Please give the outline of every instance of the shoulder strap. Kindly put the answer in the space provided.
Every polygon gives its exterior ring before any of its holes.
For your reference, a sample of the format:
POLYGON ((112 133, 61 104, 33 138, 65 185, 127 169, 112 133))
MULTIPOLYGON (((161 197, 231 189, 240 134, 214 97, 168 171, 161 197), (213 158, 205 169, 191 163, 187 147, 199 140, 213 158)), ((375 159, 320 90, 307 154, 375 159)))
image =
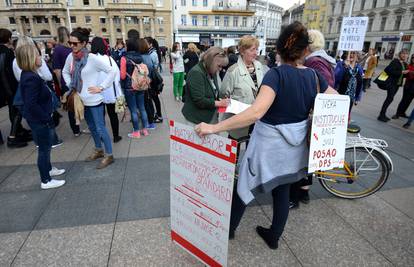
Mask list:
MULTIPOLYGON (((116 99, 117 97, 115 86, 115 79, 113 82, 113 88, 115 96, 116 99)), ((111 58, 109 55, 108 57, 110 64, 111 68, 112 66, 111 58)))
POLYGON ((315 79, 317 86, 317 94, 320 93, 320 81, 318 76, 315 70, 313 68, 312 70, 314 74, 315 78, 315 79))

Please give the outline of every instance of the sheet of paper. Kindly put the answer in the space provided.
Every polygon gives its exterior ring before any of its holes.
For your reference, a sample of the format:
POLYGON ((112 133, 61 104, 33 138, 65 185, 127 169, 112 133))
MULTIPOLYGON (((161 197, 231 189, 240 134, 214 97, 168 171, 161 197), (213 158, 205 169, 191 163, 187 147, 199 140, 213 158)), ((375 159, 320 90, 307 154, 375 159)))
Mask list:
POLYGON ((225 112, 227 113, 238 114, 242 112, 251 106, 251 105, 243 103, 239 101, 232 99, 231 100, 230 105, 227 107, 225 112))

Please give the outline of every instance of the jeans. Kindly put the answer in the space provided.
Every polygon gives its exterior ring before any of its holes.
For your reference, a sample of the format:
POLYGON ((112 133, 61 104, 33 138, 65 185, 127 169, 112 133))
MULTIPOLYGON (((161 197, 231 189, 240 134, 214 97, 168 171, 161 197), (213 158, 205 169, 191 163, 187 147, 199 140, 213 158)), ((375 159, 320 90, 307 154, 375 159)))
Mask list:
POLYGON ((179 72, 177 73, 173 73, 173 92, 175 97, 178 97, 183 95, 183 86, 184 76, 184 72, 179 72))
POLYGON ((138 131, 139 129, 139 122, 137 109, 138 109, 141 115, 142 125, 143 123, 143 128, 147 128, 148 126, 148 116, 146 112, 145 105, 144 92, 138 92, 134 93, 130 92, 129 93, 125 93, 125 96, 131 115, 132 122, 134 131, 138 131))
POLYGON ((29 125, 32 131, 33 138, 36 144, 39 146, 38 151, 38 156, 37 163, 40 175, 41 181, 43 183, 48 183, 51 179, 49 172, 52 168, 50 160, 51 148, 53 141, 55 137, 55 131, 53 123, 42 123, 28 122, 29 125))
POLYGON ((410 116, 409 117, 408 121, 406 122, 409 124, 411 124, 414 120, 414 109, 413 109, 410 116))
POLYGON ((111 155, 112 153, 112 145, 110 137, 107 130, 105 126, 104 111, 104 106, 105 105, 101 104, 96 106, 85 106, 85 119, 87 123, 95 144, 96 149, 102 149, 102 141, 105 148, 105 153, 111 155))
POLYGON ((386 112, 389 106, 392 102, 394 98, 394 97, 397 92, 399 88, 399 86, 397 85, 392 85, 387 91, 387 96, 385 100, 381 109, 380 116, 382 116, 382 117, 386 116, 386 112))
MULTIPOLYGON (((279 239, 283 232, 286 224, 289 212, 289 192, 290 184, 285 184, 278 186, 272 190, 273 208, 273 215, 271 229, 272 234, 275 239, 279 239)), ((239 196, 236 190, 234 190, 231 210, 230 227, 230 231, 235 231, 239 224, 244 213, 246 206, 239 196)))

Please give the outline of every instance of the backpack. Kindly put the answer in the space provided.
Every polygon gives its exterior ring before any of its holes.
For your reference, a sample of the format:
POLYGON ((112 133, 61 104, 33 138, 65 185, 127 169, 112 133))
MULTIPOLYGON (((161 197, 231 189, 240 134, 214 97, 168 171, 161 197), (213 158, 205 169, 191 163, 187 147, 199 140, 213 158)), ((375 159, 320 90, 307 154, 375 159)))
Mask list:
POLYGON ((143 91, 148 90, 151 81, 149 77, 149 71, 147 65, 142 63, 141 64, 137 64, 131 60, 129 58, 130 63, 134 65, 134 69, 131 75, 127 74, 130 77, 131 81, 131 86, 133 91, 143 91))

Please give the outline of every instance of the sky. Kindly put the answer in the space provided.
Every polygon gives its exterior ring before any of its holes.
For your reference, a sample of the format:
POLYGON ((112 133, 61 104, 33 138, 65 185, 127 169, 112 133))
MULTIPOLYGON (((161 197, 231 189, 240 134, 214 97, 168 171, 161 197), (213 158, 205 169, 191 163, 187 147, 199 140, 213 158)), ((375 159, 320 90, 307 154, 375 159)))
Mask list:
MULTIPOLYGON (((293 3, 298 3, 300 1, 301 4, 305 2, 305 0, 269 0, 270 3, 273 3, 285 9, 285 10, 289 8, 295 4, 293 3)), ((265 1, 267 0, 263 0, 265 1)))

